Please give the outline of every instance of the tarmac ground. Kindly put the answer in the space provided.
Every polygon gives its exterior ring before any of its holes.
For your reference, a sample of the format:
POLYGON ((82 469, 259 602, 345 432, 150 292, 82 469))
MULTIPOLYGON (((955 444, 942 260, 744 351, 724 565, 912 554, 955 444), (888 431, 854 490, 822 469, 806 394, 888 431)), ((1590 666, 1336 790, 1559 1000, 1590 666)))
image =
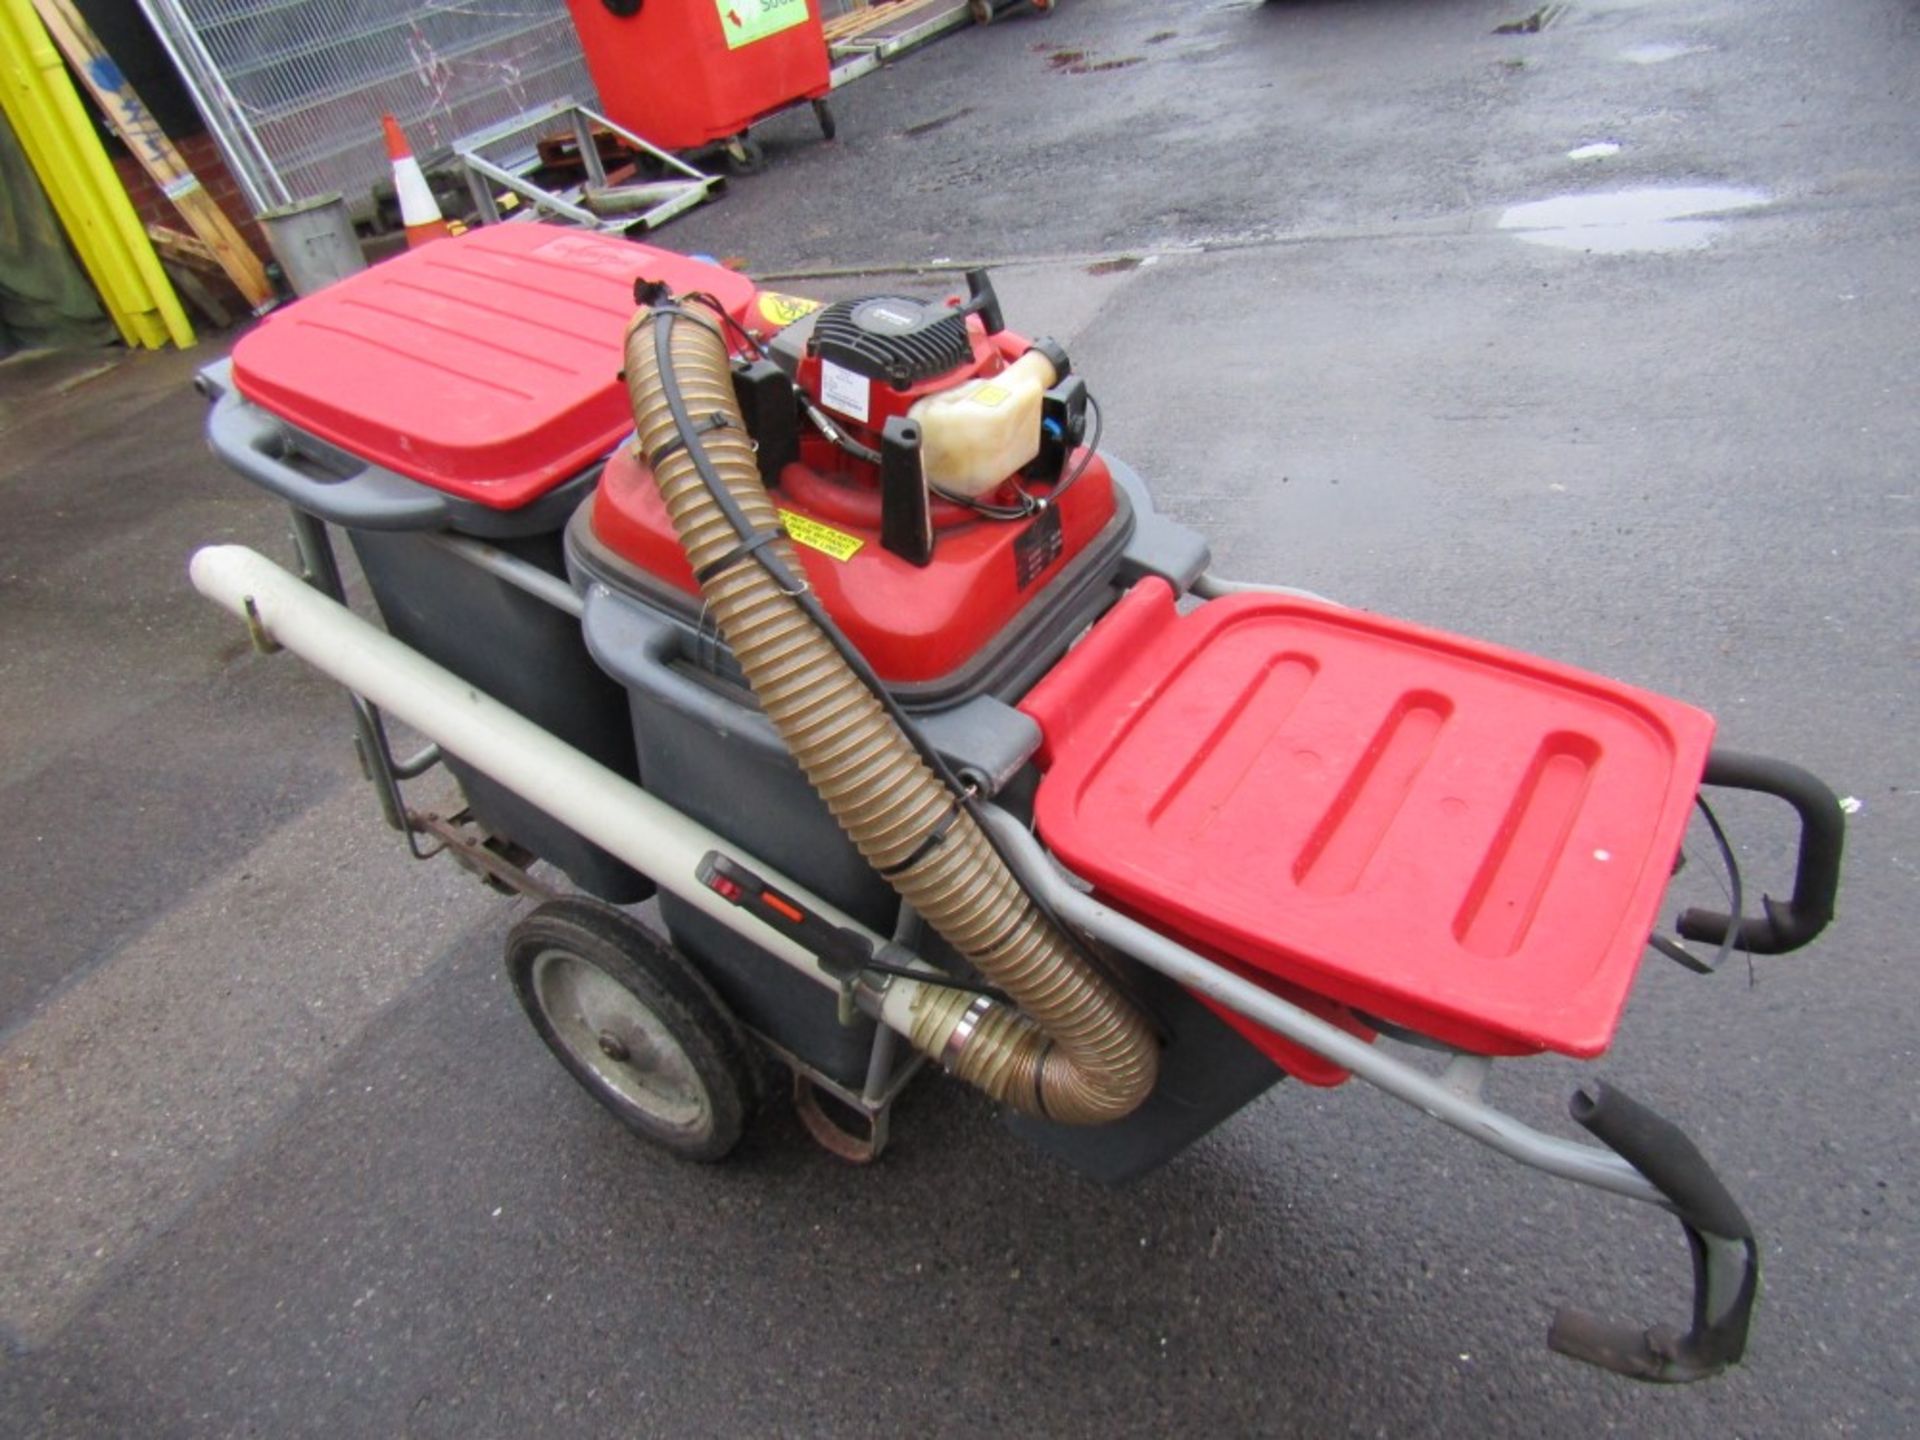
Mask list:
MULTIPOLYGON (((1062 338, 1104 409, 1107 445, 1148 478, 1162 508, 1209 534, 1220 573, 1282 582, 1609 673, 1713 709, 1726 743, 1803 763, 1853 803, 1840 919, 1811 951, 1698 978, 1651 956, 1611 1053, 1595 1065, 1523 1060, 1496 1074, 1492 1097, 1561 1134, 1571 1085, 1599 1073, 1685 1124, 1749 1210, 1765 1246, 1766 1289, 1745 1368, 1684 1392, 1650 1390, 1557 1359, 1541 1343, 1558 1303, 1678 1321, 1687 1297, 1682 1237, 1664 1217, 1523 1171, 1363 1087, 1280 1086, 1158 1172, 1121 1190, 1087 1183, 1025 1148, 982 1100, 939 1078, 920 1081, 898 1107, 893 1151, 869 1170, 829 1158, 780 1110, 723 1167, 680 1166, 637 1145, 546 1055, 500 973, 503 936, 523 910, 444 863, 409 862, 357 774, 342 697, 294 659, 262 656, 184 581, 196 545, 231 540, 290 557, 282 512, 206 454, 191 374, 218 353, 10 360, 0 383, 0 1435, 1102 1434, 1906 1436, 1920 1431, 1920 1102, 1915 941, 1920 393, 1920 11, 1908 0, 1575 0, 1528 19, 1525 0, 1063 0, 1049 18, 1014 13, 908 56, 836 95, 839 140, 823 144, 804 108, 763 128, 772 166, 655 237, 816 295, 947 292, 970 261, 993 265, 1013 328, 1062 338)), ((1752 888, 1782 889, 1790 859, 1781 811, 1726 806, 1752 888)))

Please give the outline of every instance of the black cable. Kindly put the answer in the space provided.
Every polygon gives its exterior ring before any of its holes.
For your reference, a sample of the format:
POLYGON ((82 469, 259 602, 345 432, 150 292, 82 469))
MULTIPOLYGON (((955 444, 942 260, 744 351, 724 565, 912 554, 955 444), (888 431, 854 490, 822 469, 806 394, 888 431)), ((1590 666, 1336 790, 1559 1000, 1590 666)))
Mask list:
POLYGON ((940 972, 929 971, 877 961, 870 961, 861 966, 862 972, 911 979, 926 985, 962 992, 988 996, 1002 1003, 1011 1003, 1010 997, 996 987, 984 983, 966 980, 940 972))
POLYGON ((681 297, 682 301, 696 302, 712 310, 725 327, 737 333, 760 360, 769 358, 768 353, 757 338, 739 322, 711 292, 691 292, 681 297))
POLYGON ((1743 881, 1740 868, 1729 841, 1713 810, 1703 795, 1696 795, 1696 804, 1704 817, 1718 849, 1727 874, 1729 889, 1729 919, 1723 938, 1711 960, 1704 960, 1672 937, 1660 934, 1651 937, 1649 942, 1656 950, 1696 973, 1707 974, 1716 972, 1730 955, 1735 945, 1743 915, 1743 881))
POLYGON ((1703 795, 1696 795, 1696 802, 1707 823, 1716 843, 1727 871, 1731 893, 1730 900, 1730 919, 1726 932, 1711 964, 1711 968, 1717 970, 1730 954, 1740 930, 1743 913, 1743 881, 1739 865, 1727 837, 1714 812, 1703 795))
POLYGON ((928 491, 940 500, 972 511, 984 518, 999 521, 1014 521, 1024 519, 1038 513, 1043 507, 1043 503, 1014 481, 1013 485, 1022 502, 1019 506, 999 506, 951 491, 929 482, 928 491))

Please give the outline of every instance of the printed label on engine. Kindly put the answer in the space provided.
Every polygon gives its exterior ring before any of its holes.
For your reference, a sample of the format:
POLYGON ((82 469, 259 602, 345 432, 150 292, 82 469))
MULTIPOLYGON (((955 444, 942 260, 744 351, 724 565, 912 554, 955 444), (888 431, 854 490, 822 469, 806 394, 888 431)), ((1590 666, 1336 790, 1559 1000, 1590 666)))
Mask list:
POLYGON ((864 424, 870 419, 871 382, 868 378, 829 360, 823 360, 821 366, 821 401, 825 406, 864 424))
POLYGON ((808 0, 716 0, 721 25, 729 49, 736 49, 805 23, 809 16, 808 0))
POLYGON ((859 537, 786 509, 779 509, 778 515, 789 538, 795 543, 825 554, 838 561, 845 563, 864 546, 865 541, 859 537))

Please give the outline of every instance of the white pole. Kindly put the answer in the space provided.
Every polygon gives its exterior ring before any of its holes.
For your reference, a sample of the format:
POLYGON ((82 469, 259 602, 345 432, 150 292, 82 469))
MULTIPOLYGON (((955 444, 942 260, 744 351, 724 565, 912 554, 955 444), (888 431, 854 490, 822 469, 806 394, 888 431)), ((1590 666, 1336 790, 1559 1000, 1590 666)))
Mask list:
MULTIPOLYGON (((248 547, 227 545, 201 548, 192 558, 189 575, 198 591, 233 614, 258 626, 271 639, 608 851, 682 900, 710 915, 825 987, 839 988, 809 952, 726 900, 695 878, 700 859, 715 849, 736 860, 834 925, 857 931, 878 946, 884 939, 773 869, 363 620, 248 547)), ((914 980, 895 978, 886 992, 885 1019, 895 1029, 904 1028, 924 987, 914 980)))

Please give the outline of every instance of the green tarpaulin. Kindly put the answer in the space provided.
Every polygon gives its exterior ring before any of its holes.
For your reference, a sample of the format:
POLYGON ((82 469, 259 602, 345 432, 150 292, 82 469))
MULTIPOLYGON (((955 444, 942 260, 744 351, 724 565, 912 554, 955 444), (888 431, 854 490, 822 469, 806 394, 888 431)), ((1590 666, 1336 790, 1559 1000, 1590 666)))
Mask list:
POLYGON ((21 348, 58 348, 106 345, 116 337, 85 274, 76 261, 42 187, 4 116, 0 116, 0 356, 21 348))

